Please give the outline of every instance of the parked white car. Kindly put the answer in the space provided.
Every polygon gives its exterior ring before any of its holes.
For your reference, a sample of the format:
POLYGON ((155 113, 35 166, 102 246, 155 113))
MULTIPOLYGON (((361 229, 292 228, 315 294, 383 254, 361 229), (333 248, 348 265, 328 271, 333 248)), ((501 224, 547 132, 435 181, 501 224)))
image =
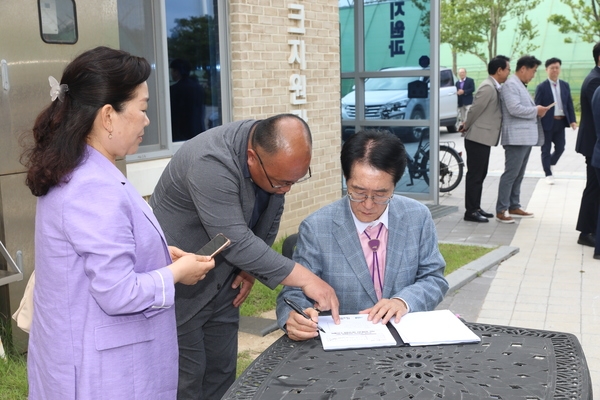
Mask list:
MULTIPOLYGON (((429 77, 400 77, 370 78, 365 80, 365 119, 428 119, 429 111, 429 77), (427 85, 427 91, 421 91, 422 98, 418 96, 413 89, 420 86, 417 82, 422 82, 422 86, 427 85)), ((456 132, 456 126, 458 114, 456 80, 451 69, 442 67, 441 71, 439 104, 440 126, 445 126, 449 132, 456 132)), ((356 112, 355 107, 355 92, 353 91, 343 97, 341 101, 341 114, 343 120, 355 119, 356 112)), ((420 139, 422 128, 396 127, 384 127, 391 130, 406 141, 416 141, 420 139)), ((414 66, 382 69, 384 71, 415 70, 414 66)), ((354 128, 344 126, 343 139, 354 133, 354 128)))

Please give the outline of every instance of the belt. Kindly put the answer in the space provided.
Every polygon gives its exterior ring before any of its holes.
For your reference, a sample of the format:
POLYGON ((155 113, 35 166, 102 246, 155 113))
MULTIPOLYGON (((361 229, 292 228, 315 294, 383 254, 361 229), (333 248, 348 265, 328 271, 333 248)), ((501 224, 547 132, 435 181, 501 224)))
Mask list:
POLYGON ((566 117, 562 116, 554 116, 554 119, 561 120, 559 119, 563 119, 566 117))

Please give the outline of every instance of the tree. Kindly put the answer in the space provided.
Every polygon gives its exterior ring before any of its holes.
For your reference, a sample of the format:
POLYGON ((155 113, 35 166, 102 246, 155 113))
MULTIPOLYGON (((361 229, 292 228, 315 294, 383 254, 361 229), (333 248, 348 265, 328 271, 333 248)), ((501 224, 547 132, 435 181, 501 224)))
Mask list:
MULTIPOLYGON (((594 43, 600 39, 600 17, 599 12, 600 2, 597 0, 560 0, 572 10, 572 18, 568 18, 564 15, 556 14, 549 15, 548 21, 558 26, 561 33, 568 34, 573 34, 577 37, 581 38, 584 42, 594 43)), ((564 39, 565 43, 572 43, 573 39, 569 37, 564 39)))
POLYGON ((211 52, 218 37, 218 30, 216 22, 212 16, 206 15, 207 16, 184 18, 175 20, 176 26, 171 30, 171 34, 168 40, 168 49, 170 58, 180 58, 188 60, 194 70, 200 68, 205 70, 210 69, 211 65, 215 63, 215 56, 211 52))
MULTIPOLYGON (((456 55, 460 53, 467 53, 475 55, 486 65, 488 61, 498 54, 498 34, 505 30, 508 22, 515 19, 517 35, 511 46, 509 55, 530 53, 539 47, 531 42, 539 34, 533 23, 527 16, 527 11, 535 8, 542 0, 441 0, 440 9, 440 17, 441 21, 440 36, 441 42, 450 44, 453 56, 453 70, 456 71, 456 55)), ((415 0, 415 4, 419 9, 428 11, 422 17, 421 26, 425 34, 429 35, 429 14, 428 10, 430 2, 426 0, 415 0)))

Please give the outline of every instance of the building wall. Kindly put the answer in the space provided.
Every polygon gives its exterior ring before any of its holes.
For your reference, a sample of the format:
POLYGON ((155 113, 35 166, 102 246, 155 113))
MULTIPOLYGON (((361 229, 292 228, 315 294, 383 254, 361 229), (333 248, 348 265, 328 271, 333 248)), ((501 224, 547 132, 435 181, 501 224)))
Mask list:
POLYGON ((294 186, 286 196, 286 204, 280 230, 280 237, 296 232, 299 224, 307 215, 341 197, 341 172, 339 158, 341 141, 340 124, 340 76, 338 0, 299 0, 285 1, 245 0, 231 0, 229 7, 231 51, 231 73, 234 120, 264 118, 275 114, 295 112, 302 114, 309 124, 313 137, 312 179, 294 186), (295 74, 306 76, 306 103, 295 105, 290 102, 290 77, 295 74), (302 40, 305 44, 305 69, 297 62, 289 63, 292 46, 288 45, 288 40, 302 40), (299 20, 288 18, 289 14, 299 15, 297 11, 287 9, 293 4, 304 6, 304 34, 288 33, 289 28, 299 28, 299 20))

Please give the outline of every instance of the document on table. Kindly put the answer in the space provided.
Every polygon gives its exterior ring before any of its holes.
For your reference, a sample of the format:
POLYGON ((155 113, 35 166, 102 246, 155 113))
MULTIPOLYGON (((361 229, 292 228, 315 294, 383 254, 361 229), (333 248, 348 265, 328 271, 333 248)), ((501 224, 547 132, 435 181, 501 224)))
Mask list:
MULTIPOLYGON (((438 310, 434 311, 408 313, 402 317, 399 323, 395 323, 393 319, 389 322, 396 330, 404 345, 417 346, 465 343, 478 343, 482 340, 473 332, 455 315, 449 310, 438 310)), ((318 323, 326 332, 320 332, 320 336, 324 350, 333 350, 393 346, 403 345, 396 341, 389 327, 380 323, 375 324, 367 320, 368 314, 340 315, 341 324, 336 325, 331 316, 319 316, 318 323)))
POLYGON ((413 346, 465 343, 478 343, 482 340, 474 333, 454 314, 449 310, 434 310, 436 311, 419 312, 409 313, 402 317, 399 323, 395 323, 393 319, 390 322, 395 328, 405 344, 413 346))
POLYGON ((335 324, 331 316, 319 316, 318 322, 325 332, 320 332, 320 336, 324 350, 331 350, 361 348, 392 346, 396 346, 397 343, 387 326, 380 322, 376 324, 367 320, 368 314, 353 314, 351 315, 340 315, 340 325, 335 324))

